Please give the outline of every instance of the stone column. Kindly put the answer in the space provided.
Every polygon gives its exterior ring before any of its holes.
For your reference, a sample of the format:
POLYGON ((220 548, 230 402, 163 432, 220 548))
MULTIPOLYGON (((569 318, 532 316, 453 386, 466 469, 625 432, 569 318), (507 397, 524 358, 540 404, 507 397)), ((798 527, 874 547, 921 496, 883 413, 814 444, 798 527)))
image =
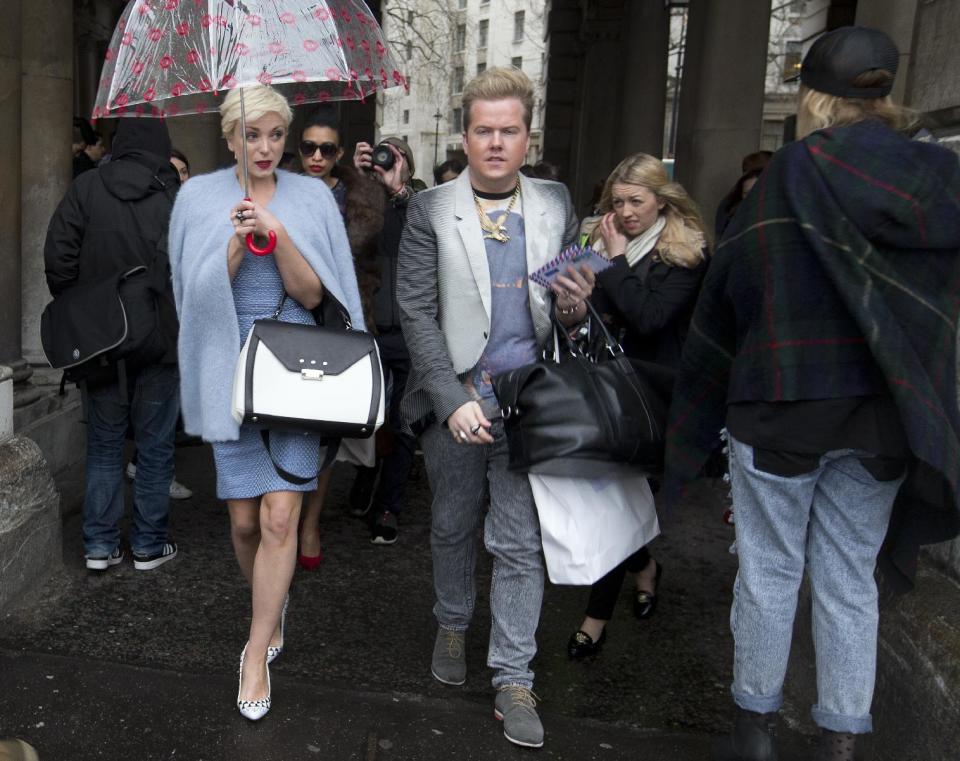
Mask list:
POLYGON ((685 61, 681 87, 675 175, 699 205, 710 228, 717 205, 739 174, 742 155, 758 150, 760 144, 771 0, 739 0, 735 3, 719 3, 708 0, 691 0, 685 61))
POLYGON ((669 10, 664 2, 629 2, 627 6, 624 26, 626 33, 623 42, 623 86, 619 110, 619 130, 613 153, 621 158, 641 151, 659 158, 663 155, 663 137, 665 112, 669 37, 669 10))
POLYGON ((899 68, 891 95, 896 102, 904 104, 909 69, 911 64, 915 21, 917 13, 917 0, 858 0, 856 11, 856 24, 873 27, 882 30, 892 38, 900 52, 899 68))
POLYGON ((6 136, 0 141, 0 165, 9 168, 0 174, 0 363, 8 363, 21 357, 20 221, 21 107, 20 13, 21 0, 9 0, 5 4, 5 21, 0 26, 0 135, 6 136))
POLYGON ((167 119, 167 125, 173 146, 185 154, 190 162, 191 173, 195 175, 209 172, 224 165, 222 150, 225 143, 220 134, 220 120, 218 114, 204 114, 167 119))
POLYGON ((65 11, 63 0, 32 0, 23 3, 21 20, 22 70, 21 122, 22 139, 21 172, 22 183, 21 222, 22 354, 30 364, 45 364, 39 336, 39 317, 49 297, 44 275, 43 246, 49 220, 67 188, 72 174, 71 154, 73 95, 73 18, 69 5, 65 11))

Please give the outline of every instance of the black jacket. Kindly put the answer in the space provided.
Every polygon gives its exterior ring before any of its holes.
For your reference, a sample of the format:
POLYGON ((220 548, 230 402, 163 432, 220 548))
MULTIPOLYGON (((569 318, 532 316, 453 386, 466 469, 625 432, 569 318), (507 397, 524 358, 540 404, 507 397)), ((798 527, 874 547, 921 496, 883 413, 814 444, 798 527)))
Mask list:
POLYGON ((160 304, 160 320, 167 351, 162 362, 175 362, 178 326, 172 291, 166 248, 167 227, 180 178, 169 162, 171 146, 166 127, 159 119, 120 119, 114 142, 112 160, 99 168, 85 172, 74 180, 50 221, 44 251, 46 280, 51 293, 55 296, 74 285, 98 281, 139 264, 149 266, 155 278, 166 285, 160 304))
POLYGON ((396 203, 387 202, 384 212, 383 226, 378 241, 377 259, 380 266, 380 284, 374 295, 373 306, 374 317, 378 333, 383 335, 393 332, 400 334, 399 307, 397 301, 397 272, 400 241, 406 220, 406 202, 396 203))
POLYGON ((632 358, 655 362, 666 367, 675 368, 679 365, 683 345, 702 279, 706 271, 706 261, 692 269, 669 265, 661 260, 655 249, 631 268, 623 255, 612 260, 612 266, 597 276, 598 287, 594 290, 591 301, 615 337, 619 339, 626 355, 632 358))

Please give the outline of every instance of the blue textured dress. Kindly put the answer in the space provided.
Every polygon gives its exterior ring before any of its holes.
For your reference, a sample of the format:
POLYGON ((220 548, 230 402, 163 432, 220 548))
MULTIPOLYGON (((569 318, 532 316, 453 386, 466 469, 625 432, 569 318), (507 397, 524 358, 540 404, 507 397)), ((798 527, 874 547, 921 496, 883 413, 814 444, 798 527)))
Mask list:
MULTIPOLYGON (((315 477, 308 484, 298 485, 285 480, 277 472, 264 445, 258 427, 243 423, 238 440, 212 443, 217 476, 217 496, 221 499, 235 499, 256 498, 267 492, 282 491, 309 491, 316 488, 316 476, 319 464, 320 445, 318 436, 298 433, 277 432, 271 433, 271 449, 275 460, 285 471, 301 477, 315 477)), ((272 255, 256 256, 247 251, 232 284, 232 288, 241 340, 245 341, 255 319, 269 318, 276 309, 284 290, 282 280, 272 255)), ((313 315, 288 295, 279 319, 286 322, 316 324, 313 315)))

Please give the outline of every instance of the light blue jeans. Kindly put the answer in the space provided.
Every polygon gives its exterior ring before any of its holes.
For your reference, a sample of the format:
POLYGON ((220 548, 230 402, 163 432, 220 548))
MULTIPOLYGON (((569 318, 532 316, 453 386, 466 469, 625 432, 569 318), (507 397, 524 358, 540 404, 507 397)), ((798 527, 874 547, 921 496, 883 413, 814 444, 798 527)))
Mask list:
POLYGON ((476 542, 475 533, 489 492, 490 506, 484 523, 484 542, 493 559, 490 593, 491 626, 487 664, 494 670, 493 685, 496 689, 507 684, 534 685, 530 663, 536 652, 536 635, 545 583, 539 522, 527 474, 507 471, 508 452, 502 419, 492 422, 493 445, 456 444, 446 426, 433 425, 420 437, 433 496, 431 541, 436 602, 433 613, 441 627, 464 632, 471 622, 476 595, 475 574, 476 542))
POLYGON ((816 661, 818 700, 811 717, 822 728, 836 732, 863 733, 872 731, 871 706, 875 680, 878 615, 877 591, 874 576, 875 562, 887 529, 893 502, 904 478, 877 482, 858 460, 866 454, 847 449, 827 452, 814 471, 795 477, 782 477, 754 469, 753 448, 730 437, 729 465, 734 506, 739 565, 731 617, 735 646, 733 696, 739 707, 762 714, 780 709, 799 589, 805 568, 810 578, 813 604, 812 622, 816 661))

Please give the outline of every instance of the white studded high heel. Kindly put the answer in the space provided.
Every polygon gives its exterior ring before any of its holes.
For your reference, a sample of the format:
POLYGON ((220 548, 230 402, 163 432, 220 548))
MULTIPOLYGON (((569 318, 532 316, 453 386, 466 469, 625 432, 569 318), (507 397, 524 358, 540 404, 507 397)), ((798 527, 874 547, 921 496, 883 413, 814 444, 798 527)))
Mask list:
POLYGON ((281 614, 280 631, 280 644, 277 646, 268 646, 267 653, 267 664, 272 663, 276 658, 280 656, 284 648, 284 642, 285 620, 287 613, 289 601, 289 593, 285 599, 281 614))
POLYGON ((243 666, 246 648, 246 644, 241 655, 239 674, 239 679, 240 685, 238 688, 237 706, 242 716, 252 721, 257 721, 262 718, 269 712, 271 705, 271 688, 269 666, 267 666, 267 694, 266 698, 252 701, 245 701, 240 699, 242 688, 243 666))

